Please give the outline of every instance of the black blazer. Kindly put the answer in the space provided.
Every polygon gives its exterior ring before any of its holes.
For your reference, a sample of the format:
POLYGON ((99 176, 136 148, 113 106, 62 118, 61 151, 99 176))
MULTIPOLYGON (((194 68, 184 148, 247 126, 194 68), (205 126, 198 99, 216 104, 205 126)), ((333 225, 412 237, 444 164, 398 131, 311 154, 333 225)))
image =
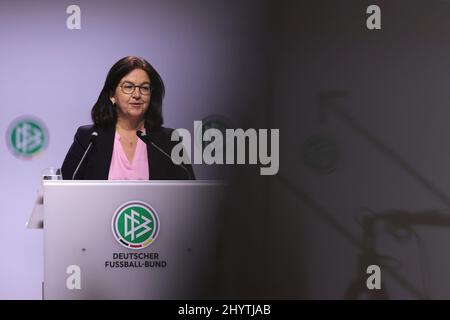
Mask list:
MULTIPOLYGON (((108 180, 109 173, 112 156, 115 132, 115 127, 112 126, 104 128, 95 127, 98 134, 96 141, 91 148, 79 169, 75 178, 78 180, 108 180)), ((187 172, 182 168, 172 163, 171 159, 166 157, 163 153, 150 145, 147 145, 147 154, 149 169, 149 174, 152 180, 185 180, 189 179, 187 172)), ((62 166, 62 175, 64 180, 71 180, 75 170, 89 144, 91 134, 94 130, 94 125, 87 125, 78 128, 74 138, 74 141, 66 156, 62 166)), ((170 140, 172 129, 162 127, 154 130, 146 128, 146 132, 151 138, 154 143, 160 147, 170 156, 172 147, 179 142, 170 140)), ((190 171, 192 179, 195 179, 191 164, 183 165, 190 171)))

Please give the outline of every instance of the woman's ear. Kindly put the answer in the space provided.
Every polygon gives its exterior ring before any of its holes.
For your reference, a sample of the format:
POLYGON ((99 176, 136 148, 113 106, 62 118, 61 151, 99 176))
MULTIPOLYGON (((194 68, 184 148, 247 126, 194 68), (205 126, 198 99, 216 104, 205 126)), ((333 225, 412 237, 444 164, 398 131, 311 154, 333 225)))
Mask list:
POLYGON ((114 97, 110 97, 110 102, 111 100, 112 104, 115 104, 115 98, 114 97))

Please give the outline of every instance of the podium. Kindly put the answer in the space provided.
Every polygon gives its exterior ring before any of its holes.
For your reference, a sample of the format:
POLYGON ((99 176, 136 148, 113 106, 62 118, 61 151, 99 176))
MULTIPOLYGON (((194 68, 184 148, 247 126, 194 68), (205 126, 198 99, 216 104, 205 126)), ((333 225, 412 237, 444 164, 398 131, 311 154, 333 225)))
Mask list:
POLYGON ((214 298, 218 284, 219 239, 220 213, 224 198, 225 184, 217 181, 43 181, 41 198, 37 202, 27 227, 44 227, 44 270, 43 299, 203 299, 214 298))

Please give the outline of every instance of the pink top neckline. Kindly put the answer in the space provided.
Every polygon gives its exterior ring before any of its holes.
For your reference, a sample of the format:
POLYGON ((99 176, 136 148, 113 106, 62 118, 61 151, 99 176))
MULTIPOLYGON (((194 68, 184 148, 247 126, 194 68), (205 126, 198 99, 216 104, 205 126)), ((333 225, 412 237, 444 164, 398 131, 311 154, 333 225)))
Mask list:
POLYGON ((132 162, 130 162, 127 157, 120 141, 121 137, 116 131, 115 133, 113 151, 109 173, 108 180, 149 180, 149 175, 148 162, 147 147, 145 143, 139 139, 137 140, 137 144, 132 162))

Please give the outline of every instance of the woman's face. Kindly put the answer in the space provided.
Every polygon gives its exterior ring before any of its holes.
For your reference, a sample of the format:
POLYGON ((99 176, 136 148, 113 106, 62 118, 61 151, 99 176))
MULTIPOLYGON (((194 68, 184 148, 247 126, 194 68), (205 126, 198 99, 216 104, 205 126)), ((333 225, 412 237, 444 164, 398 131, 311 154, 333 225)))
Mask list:
POLYGON ((111 97, 111 102, 116 103, 118 116, 123 119, 136 119, 140 120, 144 118, 145 113, 149 106, 151 96, 150 87, 150 80, 146 72, 141 69, 135 69, 122 78, 117 88, 116 89, 113 97, 111 97))

